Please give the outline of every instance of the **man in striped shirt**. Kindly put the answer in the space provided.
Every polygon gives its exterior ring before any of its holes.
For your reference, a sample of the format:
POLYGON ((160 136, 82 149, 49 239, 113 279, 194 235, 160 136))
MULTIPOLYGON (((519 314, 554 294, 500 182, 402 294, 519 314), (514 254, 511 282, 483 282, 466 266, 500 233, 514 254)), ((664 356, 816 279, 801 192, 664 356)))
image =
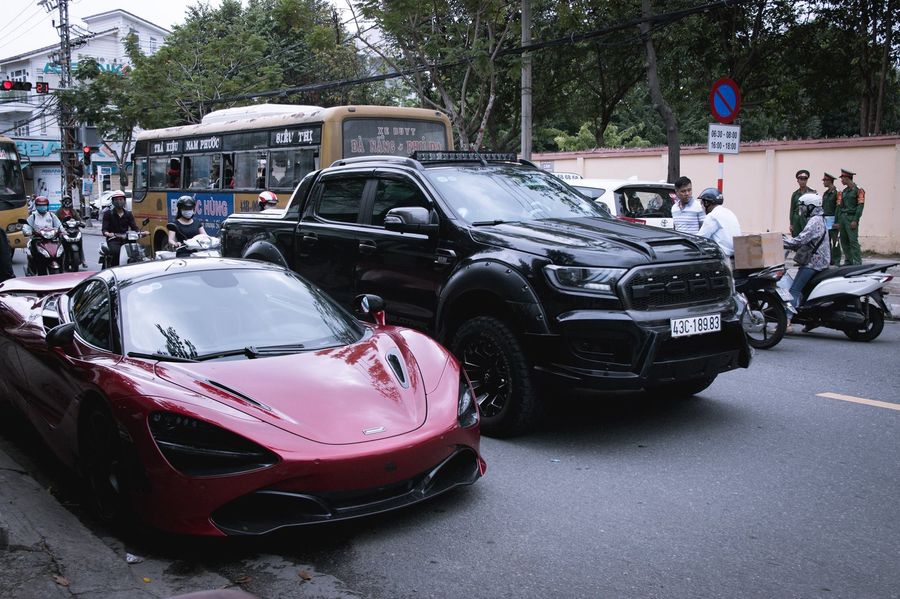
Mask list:
POLYGON ((672 214, 675 230, 693 234, 698 233, 706 215, 705 211, 701 203, 692 197, 692 183, 689 178, 682 176, 677 179, 674 183, 676 196, 678 201, 672 206, 672 214))

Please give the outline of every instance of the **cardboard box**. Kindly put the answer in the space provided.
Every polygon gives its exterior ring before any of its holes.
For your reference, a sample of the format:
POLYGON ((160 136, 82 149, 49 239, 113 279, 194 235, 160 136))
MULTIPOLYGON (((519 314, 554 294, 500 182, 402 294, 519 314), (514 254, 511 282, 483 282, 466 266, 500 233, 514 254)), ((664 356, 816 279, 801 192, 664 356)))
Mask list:
POLYGON ((734 256, 736 269, 752 269, 778 265, 784 263, 784 254, 782 233, 778 232, 748 234, 734 237, 734 256))

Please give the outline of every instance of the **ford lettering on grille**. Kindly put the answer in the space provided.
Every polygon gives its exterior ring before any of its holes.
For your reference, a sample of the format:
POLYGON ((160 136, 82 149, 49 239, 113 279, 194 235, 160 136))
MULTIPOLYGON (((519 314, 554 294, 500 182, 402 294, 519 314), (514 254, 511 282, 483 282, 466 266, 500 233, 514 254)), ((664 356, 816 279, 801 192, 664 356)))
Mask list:
POLYGON ((649 298, 655 295, 664 295, 676 297, 687 295, 692 296, 698 293, 725 290, 729 288, 729 281, 726 275, 710 276, 685 280, 675 280, 667 282, 658 282, 639 284, 632 286, 632 297, 637 300, 649 298))

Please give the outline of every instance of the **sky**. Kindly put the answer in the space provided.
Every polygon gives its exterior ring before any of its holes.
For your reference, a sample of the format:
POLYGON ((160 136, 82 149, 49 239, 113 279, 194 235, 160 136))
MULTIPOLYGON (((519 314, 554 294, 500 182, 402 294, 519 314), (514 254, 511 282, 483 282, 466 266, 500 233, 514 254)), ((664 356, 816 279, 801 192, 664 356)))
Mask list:
MULTIPOLYGON (((0 0, 0 58, 12 56, 59 42, 59 34, 53 25, 53 21, 59 22, 58 8, 50 13, 44 8, 38 5, 38 0, 0 0)), ((119 8, 169 30, 175 24, 183 23, 186 7, 197 3, 196 0, 69 0, 69 19, 71 24, 84 27, 81 17, 92 15, 119 8)))

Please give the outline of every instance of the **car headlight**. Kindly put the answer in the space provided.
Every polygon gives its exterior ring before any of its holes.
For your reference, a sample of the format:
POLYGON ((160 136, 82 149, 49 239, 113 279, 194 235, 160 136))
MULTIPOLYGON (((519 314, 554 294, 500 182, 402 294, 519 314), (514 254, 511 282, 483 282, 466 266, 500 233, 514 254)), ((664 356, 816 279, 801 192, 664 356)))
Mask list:
POLYGON ((458 407, 458 423, 463 428, 467 428, 478 424, 479 420, 479 415, 476 402, 470 385, 464 374, 461 373, 459 384, 458 407))
POLYGON ((562 290, 615 296, 615 287, 617 282, 625 273, 627 269, 615 268, 597 268, 566 266, 548 265, 543 268, 546 275, 552 285, 562 290))
POLYGON ((153 412, 149 418, 149 427, 154 440, 165 457, 175 469, 189 476, 216 476, 250 471, 268 467, 279 461, 275 454, 253 442, 219 427, 184 415, 168 412, 153 412))

